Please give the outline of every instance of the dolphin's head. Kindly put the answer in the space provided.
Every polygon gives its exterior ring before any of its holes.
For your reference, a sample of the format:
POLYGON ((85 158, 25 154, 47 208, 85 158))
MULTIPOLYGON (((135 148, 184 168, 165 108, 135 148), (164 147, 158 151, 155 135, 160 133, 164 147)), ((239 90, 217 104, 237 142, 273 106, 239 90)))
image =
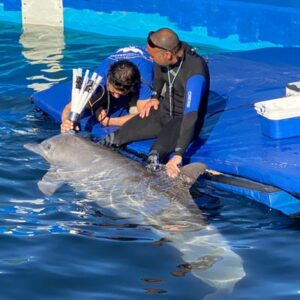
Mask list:
POLYGON ((82 162, 84 155, 85 141, 73 132, 69 132, 54 136, 46 140, 39 144, 25 144, 24 147, 29 150, 35 153, 40 155, 48 162, 55 165, 76 165, 76 161, 80 161, 82 162))

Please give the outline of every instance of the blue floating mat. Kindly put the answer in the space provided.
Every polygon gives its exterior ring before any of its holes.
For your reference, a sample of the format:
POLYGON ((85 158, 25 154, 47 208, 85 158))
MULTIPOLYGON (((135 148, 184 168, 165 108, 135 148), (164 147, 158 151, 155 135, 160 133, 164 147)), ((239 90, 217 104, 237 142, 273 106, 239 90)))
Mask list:
POLYGON ((38 92, 33 94, 33 98, 35 106, 53 118, 57 122, 61 122, 61 115, 64 108, 70 101, 71 97, 71 93, 72 87, 71 83, 67 82, 68 83, 62 83, 54 86, 46 90, 38 92))
MULTIPOLYGON (((287 83, 300 81, 300 48, 268 48, 257 50, 217 55, 210 58, 209 65, 211 76, 211 89, 208 112, 202 132, 188 150, 184 161, 189 162, 201 161, 207 163, 209 168, 234 177, 243 178, 276 188, 272 191, 246 187, 226 182, 216 184, 221 188, 239 193, 257 201, 279 210, 288 215, 295 215, 300 212, 300 201, 296 198, 300 193, 300 137, 296 137, 284 139, 272 139, 263 134, 259 117, 254 108, 254 103, 261 101, 283 97, 287 83)), ((59 122, 63 107, 69 102, 72 87, 68 83, 54 86, 48 90, 33 94, 35 105, 59 122)), ((102 137, 115 128, 103 128, 87 115, 82 121, 82 128, 91 131, 94 135, 102 137)), ((127 149, 140 153, 147 153, 153 141, 141 141, 129 144, 127 149)))

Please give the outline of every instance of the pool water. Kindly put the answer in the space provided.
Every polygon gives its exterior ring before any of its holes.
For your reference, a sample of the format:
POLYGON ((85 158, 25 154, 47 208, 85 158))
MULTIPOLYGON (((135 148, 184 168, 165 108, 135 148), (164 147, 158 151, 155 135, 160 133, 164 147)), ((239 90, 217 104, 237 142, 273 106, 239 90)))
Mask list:
MULTIPOLYGON (((143 44, 144 40, 140 39, 111 37, 72 31, 66 31, 63 35, 48 28, 34 28, 24 34, 18 24, 0 23, 0 135, 0 183, 1 191, 0 214, 0 235, 1 239, 0 258, 0 299, 104 299, 140 299, 176 299, 199 300, 211 293, 213 289, 189 273, 181 277, 173 275, 179 265, 183 263, 180 253, 166 243, 157 243, 159 238, 152 233, 149 226, 135 226, 112 217, 96 203, 65 186, 51 196, 44 196, 38 189, 37 184, 49 167, 43 159, 29 152, 22 146, 26 143, 39 142, 60 132, 59 126, 50 119, 35 112, 30 97, 34 92, 71 78, 71 70, 75 67, 94 69, 102 59, 119 47, 126 45, 143 44)), ((234 251, 243 261, 246 276, 238 282, 230 295, 230 299, 300 299, 299 267, 300 231, 299 223, 250 200, 217 190, 207 186, 198 200, 201 210, 210 225, 216 227, 234 251)), ((212 55, 223 51, 214 47, 197 45, 202 55, 212 55)))

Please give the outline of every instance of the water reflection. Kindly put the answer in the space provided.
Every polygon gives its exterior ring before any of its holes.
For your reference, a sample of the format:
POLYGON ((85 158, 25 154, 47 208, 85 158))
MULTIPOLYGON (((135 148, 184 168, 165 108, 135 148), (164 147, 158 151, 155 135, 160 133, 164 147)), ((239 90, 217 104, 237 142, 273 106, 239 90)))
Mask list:
POLYGON ((62 52, 65 48, 64 33, 62 28, 57 27, 45 26, 27 25, 23 27, 23 32, 20 37, 19 41, 23 48, 22 54, 26 58, 28 63, 35 66, 34 67, 36 74, 26 78, 29 82, 28 87, 33 89, 35 91, 40 91, 48 88, 56 83, 65 79, 62 74, 63 68, 61 62, 64 56, 62 52))

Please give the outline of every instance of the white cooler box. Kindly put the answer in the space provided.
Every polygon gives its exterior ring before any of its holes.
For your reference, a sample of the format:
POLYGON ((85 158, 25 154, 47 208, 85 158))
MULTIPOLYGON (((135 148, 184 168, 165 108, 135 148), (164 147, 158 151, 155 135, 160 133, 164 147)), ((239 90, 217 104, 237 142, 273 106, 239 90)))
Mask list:
POLYGON ((274 139, 280 139, 293 137, 300 136, 300 95, 291 96, 265 101, 255 103, 255 109, 260 117, 260 121, 263 134, 274 139))

